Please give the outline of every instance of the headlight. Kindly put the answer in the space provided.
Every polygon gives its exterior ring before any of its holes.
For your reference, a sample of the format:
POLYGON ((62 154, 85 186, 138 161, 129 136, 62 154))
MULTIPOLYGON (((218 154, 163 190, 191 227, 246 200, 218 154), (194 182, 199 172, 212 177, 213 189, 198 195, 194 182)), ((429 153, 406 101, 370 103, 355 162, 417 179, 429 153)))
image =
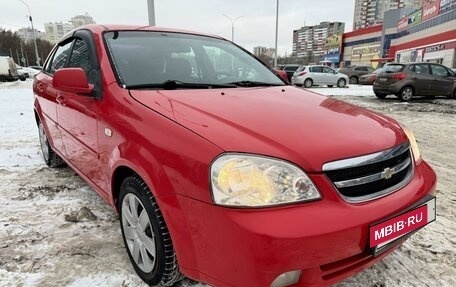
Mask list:
POLYGON ((321 198, 320 194, 314 185, 304 172, 297 167, 284 161, 260 156, 237 154, 226 154, 215 160, 211 167, 211 181, 213 197, 216 204, 229 206, 250 207, 261 207, 313 200, 321 198))
POLYGON ((421 159, 421 157, 417 142, 413 133, 410 129, 405 126, 401 124, 401 126, 404 132, 408 138, 411 146, 412 152, 414 157, 415 163, 418 163, 421 159))

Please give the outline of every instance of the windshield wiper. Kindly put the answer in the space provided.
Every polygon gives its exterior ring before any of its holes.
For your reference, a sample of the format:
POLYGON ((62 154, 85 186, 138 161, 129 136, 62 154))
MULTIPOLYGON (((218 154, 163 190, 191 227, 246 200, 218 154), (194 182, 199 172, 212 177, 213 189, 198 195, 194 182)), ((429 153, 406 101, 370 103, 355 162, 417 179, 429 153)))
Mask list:
POLYGON ((223 88, 233 88, 237 86, 233 84, 221 84, 199 83, 190 83, 184 82, 177 80, 168 80, 161 83, 144 84, 124 85, 124 88, 131 89, 139 89, 156 88, 160 88, 165 90, 186 89, 202 89, 223 88))
POLYGON ((238 86, 243 87, 256 87, 263 86, 261 87, 268 86, 283 86, 283 84, 278 84, 270 83, 255 81, 237 81, 235 82, 231 82, 227 84, 229 84, 238 86))

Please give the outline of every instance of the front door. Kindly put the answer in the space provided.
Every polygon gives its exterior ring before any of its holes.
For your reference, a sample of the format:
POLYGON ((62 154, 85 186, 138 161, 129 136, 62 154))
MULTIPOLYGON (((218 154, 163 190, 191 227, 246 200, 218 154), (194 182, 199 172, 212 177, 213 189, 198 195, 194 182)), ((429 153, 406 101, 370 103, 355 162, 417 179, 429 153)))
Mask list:
POLYGON ((452 94, 453 92, 453 88, 455 80, 456 79, 450 75, 452 75, 446 67, 439 65, 434 64, 430 64, 433 78, 433 82, 431 85, 431 91, 432 89, 434 95, 439 96, 447 96, 452 94))
MULTIPOLYGON (((74 167, 101 189, 106 191, 106 176, 101 166, 99 157, 98 136, 98 117, 103 101, 93 96, 75 94, 57 90, 57 99, 58 103, 57 110, 58 122, 66 152, 67 158, 74 167)), ((94 69, 97 65, 96 56, 88 43, 91 39, 90 37, 82 38, 76 37, 73 42, 70 56, 66 67, 81 67, 85 72, 90 84, 96 85, 96 77, 93 76, 94 69)))

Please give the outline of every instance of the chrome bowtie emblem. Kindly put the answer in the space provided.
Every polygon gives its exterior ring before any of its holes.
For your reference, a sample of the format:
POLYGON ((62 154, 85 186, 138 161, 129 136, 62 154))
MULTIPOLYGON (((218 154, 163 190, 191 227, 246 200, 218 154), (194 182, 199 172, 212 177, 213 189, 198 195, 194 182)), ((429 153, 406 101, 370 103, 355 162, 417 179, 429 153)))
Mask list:
POLYGON ((390 179, 394 173, 394 171, 390 168, 385 168, 381 174, 381 178, 384 179, 390 179))

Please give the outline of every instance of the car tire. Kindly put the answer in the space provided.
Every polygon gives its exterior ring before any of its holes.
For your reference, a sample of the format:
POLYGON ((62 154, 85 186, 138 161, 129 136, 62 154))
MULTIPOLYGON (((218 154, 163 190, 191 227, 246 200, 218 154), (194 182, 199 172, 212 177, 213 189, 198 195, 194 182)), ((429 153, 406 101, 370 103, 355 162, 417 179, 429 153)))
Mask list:
POLYGON ((375 93, 375 96, 380 99, 382 99, 386 98, 387 94, 381 93, 375 93))
POLYGON ((335 85, 327 85, 327 87, 331 88, 335 85))
POLYGON ((401 101, 406 102, 410 101, 414 95, 414 89, 410 86, 406 86, 402 88, 397 96, 401 101))
POLYGON ((309 78, 305 80, 303 84, 304 87, 307 88, 311 88, 313 85, 313 80, 309 78))
POLYGON ((43 159, 48 166, 54 168, 65 166, 66 163, 62 159, 62 158, 53 151, 52 148, 49 143, 48 138, 45 131, 44 126, 41 121, 38 124, 39 135, 41 154, 43 158, 43 159))
POLYGON ((346 85, 347 84, 345 79, 341 78, 337 81, 337 87, 342 88, 344 88, 346 85))
POLYGON ((119 203, 120 222, 124 244, 131 262, 136 272, 143 281, 152 286, 171 286, 184 278, 179 269, 177 259, 167 226, 159 207, 150 190, 143 180, 139 176, 135 175, 126 178, 120 186, 119 203))
POLYGON ((352 84, 358 84, 358 82, 359 82, 357 77, 355 76, 351 76, 349 79, 349 83, 352 84))
POLYGON ((7 82, 7 78, 4 76, 0 76, 0 82, 7 82))

